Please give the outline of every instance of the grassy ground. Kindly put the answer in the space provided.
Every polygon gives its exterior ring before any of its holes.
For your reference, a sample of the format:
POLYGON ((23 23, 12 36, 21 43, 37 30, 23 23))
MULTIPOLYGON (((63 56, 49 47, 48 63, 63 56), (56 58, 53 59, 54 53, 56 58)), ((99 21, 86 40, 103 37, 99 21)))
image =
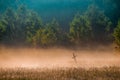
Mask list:
POLYGON ((107 68, 103 67, 105 68, 92 68, 88 70, 80 68, 65 68, 49 69, 28 69, 24 68, 8 69, 6 68, 2 69, 1 67, 0 72, 0 80, 120 80, 120 68, 118 67, 108 67, 110 68, 106 67, 107 68))

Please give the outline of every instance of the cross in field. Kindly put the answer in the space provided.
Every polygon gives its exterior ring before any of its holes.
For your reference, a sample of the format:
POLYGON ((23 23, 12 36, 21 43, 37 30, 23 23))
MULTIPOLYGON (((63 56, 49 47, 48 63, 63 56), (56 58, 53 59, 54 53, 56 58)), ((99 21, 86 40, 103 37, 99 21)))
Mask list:
POLYGON ((72 59, 74 59, 75 63, 77 63, 77 58, 76 60, 77 55, 74 53, 73 52, 72 59))

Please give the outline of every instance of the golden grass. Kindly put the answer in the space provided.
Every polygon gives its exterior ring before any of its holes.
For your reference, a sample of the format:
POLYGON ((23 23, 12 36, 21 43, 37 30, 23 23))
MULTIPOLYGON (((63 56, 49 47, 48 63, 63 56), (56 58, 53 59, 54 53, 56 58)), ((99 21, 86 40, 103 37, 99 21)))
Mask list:
POLYGON ((15 69, 1 68, 0 71, 0 80, 120 80, 120 68, 118 67, 105 67, 103 68, 93 68, 89 69, 77 68, 57 68, 53 69, 41 68, 32 69, 22 68, 13 68, 15 69))

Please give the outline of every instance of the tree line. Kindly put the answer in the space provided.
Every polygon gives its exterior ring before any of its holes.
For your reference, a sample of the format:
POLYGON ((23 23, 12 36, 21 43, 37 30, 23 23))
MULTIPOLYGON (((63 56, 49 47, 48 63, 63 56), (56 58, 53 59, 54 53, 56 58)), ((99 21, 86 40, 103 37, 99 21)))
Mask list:
POLYGON ((108 44, 114 41, 114 38, 118 46, 120 46, 120 21, 118 21, 118 23, 117 28, 116 26, 114 31, 113 29, 113 23, 110 18, 105 15, 104 11, 99 8, 99 7, 95 5, 91 5, 86 9, 84 13, 76 13, 73 19, 70 23, 69 30, 67 31, 65 31, 63 27, 61 27, 58 21, 54 18, 50 22, 44 23, 43 23, 41 18, 39 14, 36 12, 27 8, 26 6, 22 5, 17 8, 18 9, 11 8, 7 8, 5 12, 4 13, 0 15, 0 41, 2 44, 15 45, 20 45, 18 44, 33 46, 40 46, 38 47, 45 46, 66 46, 79 45, 79 46, 91 44, 108 44))

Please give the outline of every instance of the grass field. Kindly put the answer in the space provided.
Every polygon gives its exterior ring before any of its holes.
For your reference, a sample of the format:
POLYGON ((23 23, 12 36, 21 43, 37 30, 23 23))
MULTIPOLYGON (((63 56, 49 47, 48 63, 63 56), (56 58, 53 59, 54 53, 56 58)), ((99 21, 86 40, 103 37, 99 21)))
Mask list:
POLYGON ((0 80, 120 80, 120 68, 118 67, 105 67, 103 68, 92 68, 88 69, 78 68, 57 68, 53 69, 41 68, 43 69, 39 68, 41 69, 37 68, 35 69, 19 68, 10 69, 6 68, 1 68, 0 71, 0 80))

